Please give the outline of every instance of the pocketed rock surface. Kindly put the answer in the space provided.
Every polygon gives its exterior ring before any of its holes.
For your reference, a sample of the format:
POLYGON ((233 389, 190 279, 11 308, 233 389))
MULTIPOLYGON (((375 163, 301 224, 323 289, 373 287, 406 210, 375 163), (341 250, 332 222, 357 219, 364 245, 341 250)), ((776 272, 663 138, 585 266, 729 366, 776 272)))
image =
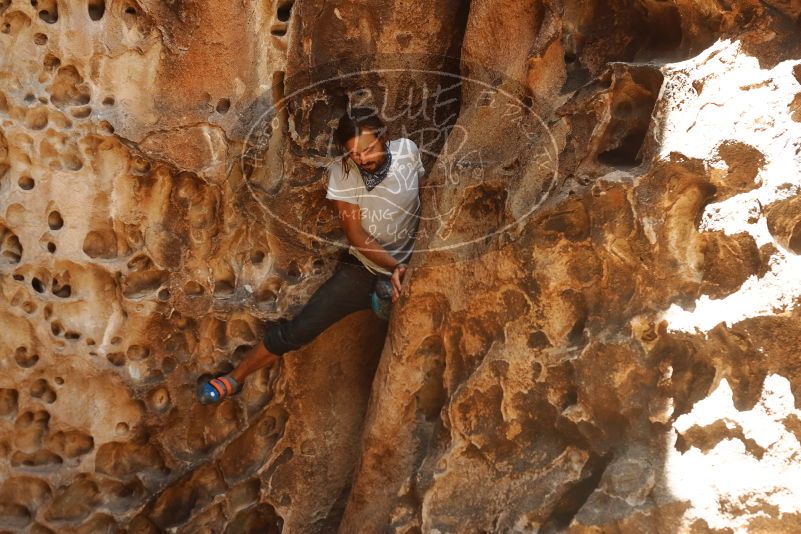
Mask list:
POLYGON ((0 0, 0 461, 0 531, 38 533, 279 532, 302 533, 430 532, 661 533, 798 532, 801 528, 801 366, 797 365, 801 335, 801 1, 667 1, 447 0, 424 5, 410 0, 219 2, 0 0), (196 383, 233 367, 271 324, 290 319, 333 271, 344 237, 324 196, 326 150, 336 119, 366 86, 385 105, 392 137, 410 137, 421 147, 426 170, 421 231, 402 295, 386 324, 366 309, 343 319, 301 350, 249 378, 242 394, 215 407, 195 403, 196 383), (446 85, 457 75, 482 83, 464 83, 433 117, 399 113, 416 87, 446 85), (495 104, 502 93, 525 104, 512 119, 495 104), (432 120, 451 136, 432 135, 432 120), (364 80, 346 73, 368 69, 364 80))

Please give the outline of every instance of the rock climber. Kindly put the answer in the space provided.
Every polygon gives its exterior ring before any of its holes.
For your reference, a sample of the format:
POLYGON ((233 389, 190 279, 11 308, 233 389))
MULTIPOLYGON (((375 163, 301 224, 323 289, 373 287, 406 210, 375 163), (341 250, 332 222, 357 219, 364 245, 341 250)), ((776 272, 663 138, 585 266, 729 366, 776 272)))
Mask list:
POLYGON ((302 347, 339 319, 359 310, 371 308, 378 284, 391 285, 391 303, 398 299, 409 259, 413 249, 420 213, 418 186, 424 172, 419 149, 408 137, 388 141, 386 125, 370 108, 352 108, 341 117, 333 136, 334 143, 344 154, 328 166, 327 198, 332 200, 349 244, 348 249, 342 251, 333 275, 316 290, 304 307, 292 320, 272 325, 264 334, 262 340, 248 351, 238 365, 230 372, 199 384, 197 394, 202 404, 215 404, 241 391, 246 377, 261 368, 273 365, 285 353, 302 347))

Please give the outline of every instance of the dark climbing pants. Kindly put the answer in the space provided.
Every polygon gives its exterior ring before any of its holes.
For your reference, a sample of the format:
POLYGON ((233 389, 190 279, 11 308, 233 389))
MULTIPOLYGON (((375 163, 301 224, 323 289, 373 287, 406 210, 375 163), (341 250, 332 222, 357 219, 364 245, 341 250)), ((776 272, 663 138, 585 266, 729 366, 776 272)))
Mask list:
POLYGON ((312 296, 301 311, 290 321, 273 325, 264 334, 263 343, 270 352, 277 355, 300 348, 315 338, 328 327, 344 317, 359 310, 371 308, 371 296, 377 276, 371 272, 354 256, 344 251, 332 277, 322 284, 312 296))

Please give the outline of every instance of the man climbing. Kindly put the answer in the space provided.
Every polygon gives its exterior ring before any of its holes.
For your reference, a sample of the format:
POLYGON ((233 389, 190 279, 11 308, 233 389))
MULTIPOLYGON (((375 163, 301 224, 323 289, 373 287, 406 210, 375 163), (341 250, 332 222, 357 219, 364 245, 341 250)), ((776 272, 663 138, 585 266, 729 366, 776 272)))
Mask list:
POLYGON ((408 260, 411 255, 420 214, 419 183, 424 171, 418 147, 408 138, 387 141, 385 124, 371 109, 354 108, 342 116, 334 133, 334 141, 345 154, 330 165, 326 198, 333 200, 350 248, 343 253, 332 277, 321 285, 298 314, 290 321, 274 325, 265 332, 262 341, 248 351, 236 368, 229 373, 198 384, 198 400, 204 404, 217 403, 240 392, 246 377, 261 368, 272 365, 286 352, 298 349, 312 340, 329 326, 351 313, 371 307, 371 295, 379 282, 391 281, 391 302, 395 302, 399 296, 408 260))

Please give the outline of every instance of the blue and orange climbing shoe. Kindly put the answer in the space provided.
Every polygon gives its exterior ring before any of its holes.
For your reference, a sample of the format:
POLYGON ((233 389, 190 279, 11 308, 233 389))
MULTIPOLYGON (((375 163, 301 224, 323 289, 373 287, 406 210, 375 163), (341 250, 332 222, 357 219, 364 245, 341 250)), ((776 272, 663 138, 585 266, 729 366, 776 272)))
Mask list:
POLYGON ((386 321, 388 320, 392 306, 392 300, 391 300, 393 288, 389 277, 381 276, 376 279, 373 292, 370 293, 371 302, 371 306, 376 316, 386 321))
POLYGON ((202 404, 217 404, 229 397, 238 394, 242 389, 242 385, 237 382, 231 375, 223 375, 198 384, 197 395, 198 401, 202 404))

